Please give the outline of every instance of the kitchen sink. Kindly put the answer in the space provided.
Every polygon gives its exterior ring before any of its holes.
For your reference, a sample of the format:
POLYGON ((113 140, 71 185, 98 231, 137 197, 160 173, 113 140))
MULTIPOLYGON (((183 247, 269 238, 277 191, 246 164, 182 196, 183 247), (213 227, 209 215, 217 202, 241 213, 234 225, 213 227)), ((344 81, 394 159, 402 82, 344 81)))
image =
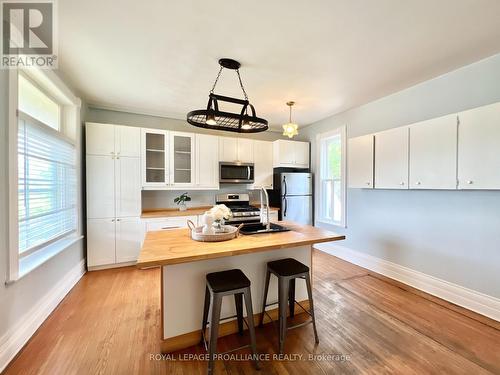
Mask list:
POLYGON ((265 224, 259 223, 253 223, 249 224, 244 224, 240 230, 240 233, 246 235, 258 234, 263 233, 270 233, 290 231, 291 230, 287 228, 277 224, 271 223, 270 225, 270 229, 268 230, 265 224))

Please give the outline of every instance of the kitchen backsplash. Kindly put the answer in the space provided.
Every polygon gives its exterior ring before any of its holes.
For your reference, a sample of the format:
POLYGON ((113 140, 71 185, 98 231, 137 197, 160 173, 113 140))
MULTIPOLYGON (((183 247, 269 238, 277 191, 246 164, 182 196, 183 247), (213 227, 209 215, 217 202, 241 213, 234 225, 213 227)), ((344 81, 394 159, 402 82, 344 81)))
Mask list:
POLYGON ((260 198, 259 194, 259 190, 247 190, 245 186, 237 185, 233 185, 229 186, 226 186, 218 190, 207 191, 189 190, 164 191, 146 190, 142 191, 142 209, 146 210, 166 208, 174 208, 179 207, 174 203, 174 199, 186 191, 192 200, 186 203, 188 207, 205 206, 210 206, 215 204, 215 196, 218 194, 241 193, 246 193, 250 194, 250 202, 258 202, 260 198))

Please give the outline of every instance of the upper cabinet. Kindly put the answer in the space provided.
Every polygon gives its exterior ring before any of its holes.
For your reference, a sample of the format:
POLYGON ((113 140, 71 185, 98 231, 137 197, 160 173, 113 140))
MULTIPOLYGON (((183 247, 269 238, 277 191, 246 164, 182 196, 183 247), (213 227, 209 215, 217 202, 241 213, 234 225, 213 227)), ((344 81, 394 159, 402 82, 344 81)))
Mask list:
POLYGON ((227 162, 235 162, 250 163, 254 162, 254 147, 253 140, 240 138, 219 137, 219 160, 227 162))
POLYGON ((255 176, 254 177, 254 188, 260 188, 273 189, 273 143, 266 141, 254 141, 254 147, 257 152, 255 152, 254 159, 255 176))
POLYGON ((196 134, 196 169, 196 184, 197 188, 212 189, 219 189, 219 137, 210 135, 196 134))
POLYGON ((193 133, 170 132, 170 152, 169 156, 170 166, 170 185, 180 187, 189 187, 195 185, 195 134, 193 133))
POLYGON ((375 188, 384 189, 408 189, 408 171, 409 131, 408 127, 400 127, 375 134, 375 188))
POLYGON ((448 115, 442 117, 414 124, 409 127, 410 131, 410 145, 409 149, 410 153, 409 163, 410 179, 410 189, 455 189, 457 185, 456 167, 457 167, 457 115, 448 115))
POLYGON ((127 157, 140 157, 141 154, 140 149, 140 141, 141 129, 137 127, 123 126, 115 125, 115 151, 118 156, 127 157))
POLYGON ((169 182, 169 165, 168 161, 169 143, 169 134, 167 131, 155 129, 141 129, 141 136, 142 162, 142 183, 143 187, 157 188, 166 187, 169 182))
POLYGON ((458 136, 458 189, 500 189, 500 103, 485 106, 466 111, 458 114, 459 119, 458 136))
POLYGON ((374 170, 374 135, 366 135, 349 139, 348 144, 348 184, 349 188, 373 188, 374 170))
POLYGON ((309 168, 309 142, 303 142, 283 140, 278 140, 273 142, 273 161, 274 167, 284 167, 305 168, 309 168))
POLYGON ((112 155, 134 157, 140 157, 140 135, 141 129, 137 127, 133 127, 109 124, 91 123, 86 123, 86 154, 93 155, 112 155))

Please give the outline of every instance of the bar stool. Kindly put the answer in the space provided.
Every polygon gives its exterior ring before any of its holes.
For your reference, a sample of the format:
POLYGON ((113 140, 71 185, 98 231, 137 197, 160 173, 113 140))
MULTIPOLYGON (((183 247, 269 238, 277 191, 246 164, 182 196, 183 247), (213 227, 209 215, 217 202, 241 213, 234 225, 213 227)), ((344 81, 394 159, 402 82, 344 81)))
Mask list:
POLYGON ((260 319, 259 326, 263 326, 264 313, 272 320, 271 316, 265 311, 266 307, 273 305, 278 304, 279 316, 279 353, 283 355, 284 344, 287 330, 297 328, 312 323, 315 337, 315 342, 319 343, 314 312, 313 300, 310 279, 309 267, 291 257, 266 263, 267 268, 262 313, 260 319), (305 279, 306 283, 309 303, 309 312, 299 303, 295 299, 295 279, 305 279), (287 327, 287 298, 290 316, 293 317, 295 312, 295 302, 303 310, 310 315, 311 319, 303 323, 287 327), (278 302, 267 304, 267 298, 271 273, 278 277, 278 302))
POLYGON ((232 269, 230 270, 206 274, 206 287, 201 336, 201 342, 209 353, 208 374, 212 374, 214 367, 214 360, 217 353, 217 344, 219 323, 224 320, 231 319, 236 317, 238 322, 238 331, 241 336, 243 333, 243 322, 247 325, 250 336, 250 344, 239 347, 220 354, 227 354, 250 346, 254 359, 255 368, 259 369, 259 364, 257 358, 256 341, 254 325, 250 285, 250 281, 242 271, 238 269, 232 269), (220 317, 221 311, 221 307, 223 296, 234 295, 236 310, 236 315, 223 318, 220 317), (209 331, 209 343, 207 349, 207 342, 205 334, 210 306, 212 306, 212 310, 209 331), (243 298, 244 296, 247 313, 247 319, 243 319, 243 298))

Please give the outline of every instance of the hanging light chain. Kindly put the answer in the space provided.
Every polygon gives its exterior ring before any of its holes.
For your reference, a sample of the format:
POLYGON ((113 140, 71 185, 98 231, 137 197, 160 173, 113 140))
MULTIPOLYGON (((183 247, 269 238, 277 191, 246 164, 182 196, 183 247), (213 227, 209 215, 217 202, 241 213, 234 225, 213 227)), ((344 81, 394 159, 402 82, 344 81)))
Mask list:
POLYGON ((212 88, 210 91, 211 94, 213 94, 216 86, 223 70, 224 68, 221 66, 219 71, 212 88))
MULTIPOLYGON (((248 100, 248 96, 245 90, 239 71, 239 69, 236 69, 237 74, 240 85, 241 88, 244 95, 245 100, 249 101, 248 100)), ((224 68, 225 67, 221 66, 213 85, 210 91, 211 94, 213 94, 216 86, 224 68)))
POLYGON ((248 102, 248 96, 244 88, 241 77, 239 71, 239 69, 236 69, 236 70, 238 77, 240 85, 244 95, 246 101, 247 100, 248 102))

